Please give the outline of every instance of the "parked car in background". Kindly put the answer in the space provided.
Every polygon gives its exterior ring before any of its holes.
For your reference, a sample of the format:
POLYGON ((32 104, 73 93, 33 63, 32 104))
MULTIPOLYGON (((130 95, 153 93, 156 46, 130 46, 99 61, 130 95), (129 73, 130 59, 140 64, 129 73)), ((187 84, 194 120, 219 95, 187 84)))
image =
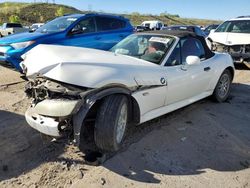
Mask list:
POLYGON ((76 46, 81 47, 94 48, 104 50, 108 50, 121 40, 127 36, 133 33, 133 28, 128 20, 123 17, 119 16, 103 14, 72 14, 59 17, 47 23, 38 29, 34 32, 29 32, 12 35, 1 39, 0 42, 0 61, 4 61, 11 64, 17 69, 21 71, 20 62, 23 60, 21 56, 28 51, 39 44, 54 44, 76 46))
POLYGON ((28 29, 23 27, 21 24, 17 23, 4 23, 0 28, 0 37, 2 37, 17 33, 25 32, 29 30, 28 29))
POLYGON ((43 23, 35 23, 31 25, 30 30, 30 31, 34 32, 35 31, 39 28, 45 24, 43 23))
POLYGON ((140 32, 152 30, 148 27, 146 27, 144 26, 139 25, 134 27, 134 32, 140 32))
POLYGON ((211 24, 213 25, 209 25, 203 29, 203 31, 206 35, 207 37, 209 35, 211 30, 214 30, 220 25, 216 24, 211 24))
POLYGON ((205 33, 200 29, 200 27, 192 25, 172 25, 174 26, 170 26, 162 28, 162 30, 176 31, 180 30, 178 31, 185 31, 192 32, 199 36, 206 37, 205 33))
POLYGON ((141 26, 143 26, 151 29, 152 30, 160 30, 164 25, 165 24, 161 21, 155 20, 151 21, 146 21, 142 22, 141 26))
POLYGON ((242 63, 246 65, 246 66, 250 68, 250 16, 242 16, 226 21, 222 24, 214 31, 212 30, 208 37, 208 39, 211 43, 210 48, 214 51, 222 52, 226 52, 230 54, 232 57, 235 63, 242 63))
POLYGON ((87 134, 101 151, 113 151, 118 150, 124 138, 128 124, 140 124, 212 95, 216 101, 223 102, 229 97, 230 86, 234 76, 234 67, 232 59, 229 54, 214 53, 210 51, 206 44, 204 37, 198 36, 193 33, 180 31, 155 31, 130 35, 112 48, 109 52, 91 49, 53 45, 39 45, 27 53, 22 65, 28 79, 30 80, 26 87, 26 93, 33 98, 31 107, 27 111, 25 115, 27 121, 30 126, 44 134, 54 137, 73 135, 78 146, 87 134))

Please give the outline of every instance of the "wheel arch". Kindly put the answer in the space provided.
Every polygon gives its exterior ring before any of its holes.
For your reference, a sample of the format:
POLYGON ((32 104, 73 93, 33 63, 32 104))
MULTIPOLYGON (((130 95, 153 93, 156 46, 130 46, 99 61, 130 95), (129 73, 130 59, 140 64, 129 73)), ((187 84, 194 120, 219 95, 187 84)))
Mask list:
POLYGON ((73 124, 74 140, 77 146, 79 146, 81 141, 81 136, 82 128, 84 128, 84 124, 88 119, 96 117, 97 111, 105 97, 118 94, 125 95, 129 100, 129 122, 132 123, 138 124, 140 121, 140 110, 139 105, 135 98, 131 95, 132 91, 128 88, 127 88, 122 85, 118 85, 116 86, 108 87, 100 89, 96 89, 96 91, 92 92, 91 92, 85 97, 85 101, 82 105, 77 113, 72 117, 73 124))
POLYGON ((235 71, 233 67, 232 66, 228 66, 225 70, 229 70, 232 76, 232 81, 234 79, 235 71))

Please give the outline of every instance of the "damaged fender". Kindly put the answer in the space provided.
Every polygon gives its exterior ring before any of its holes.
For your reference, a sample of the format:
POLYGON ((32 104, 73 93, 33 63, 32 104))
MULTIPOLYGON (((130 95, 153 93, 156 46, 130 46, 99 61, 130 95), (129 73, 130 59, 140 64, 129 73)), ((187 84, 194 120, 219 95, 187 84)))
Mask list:
POLYGON ((85 103, 83 104, 82 105, 77 113, 73 115, 73 125, 74 137, 74 141, 77 146, 79 146, 80 142, 80 136, 82 127, 83 125, 84 127, 83 122, 92 106, 94 105, 96 101, 101 99, 109 95, 116 94, 120 94, 131 95, 132 92, 129 89, 121 87, 113 87, 111 88, 105 89, 101 91, 99 89, 94 91, 85 97, 85 103))

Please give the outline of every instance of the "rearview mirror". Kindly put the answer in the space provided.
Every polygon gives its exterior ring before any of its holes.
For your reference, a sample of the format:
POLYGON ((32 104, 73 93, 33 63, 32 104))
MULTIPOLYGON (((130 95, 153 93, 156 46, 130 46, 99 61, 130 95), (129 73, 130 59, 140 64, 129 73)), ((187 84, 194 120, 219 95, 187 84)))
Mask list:
POLYGON ((188 56, 186 59, 186 63, 189 65, 193 65, 200 64, 201 61, 199 57, 197 56, 188 56))

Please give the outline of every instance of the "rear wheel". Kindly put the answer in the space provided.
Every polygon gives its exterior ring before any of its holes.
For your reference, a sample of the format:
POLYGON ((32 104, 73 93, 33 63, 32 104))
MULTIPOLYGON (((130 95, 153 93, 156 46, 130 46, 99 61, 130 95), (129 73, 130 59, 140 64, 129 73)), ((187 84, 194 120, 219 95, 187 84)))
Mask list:
POLYGON ((218 102, 223 102, 228 98, 231 86, 232 80, 232 75, 230 71, 229 70, 225 70, 220 77, 213 94, 213 98, 218 102))
POLYGON ((114 151, 118 150, 125 136, 125 134, 128 122, 128 100, 126 96, 122 95, 112 95, 105 98, 97 114, 95 126, 94 136, 95 142, 98 148, 104 151, 114 151))

